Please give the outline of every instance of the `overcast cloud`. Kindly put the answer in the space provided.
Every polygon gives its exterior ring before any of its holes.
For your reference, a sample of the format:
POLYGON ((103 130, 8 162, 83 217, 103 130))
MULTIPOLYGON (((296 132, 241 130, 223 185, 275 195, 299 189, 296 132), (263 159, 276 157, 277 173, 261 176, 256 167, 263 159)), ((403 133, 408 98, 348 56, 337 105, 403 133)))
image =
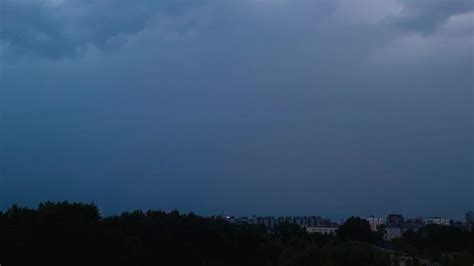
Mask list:
POLYGON ((374 1, 366 0, 307 1, 303 0, 163 1, 141 0, 0 0, 0 209, 15 203, 31 205, 43 200, 71 200, 94 201, 107 213, 133 208, 177 209, 205 214, 225 212, 235 214, 317 214, 334 217, 402 212, 407 215, 435 215, 460 218, 466 210, 473 209, 473 121, 474 11, 472 1, 456 0, 411 1, 399 0, 374 1))

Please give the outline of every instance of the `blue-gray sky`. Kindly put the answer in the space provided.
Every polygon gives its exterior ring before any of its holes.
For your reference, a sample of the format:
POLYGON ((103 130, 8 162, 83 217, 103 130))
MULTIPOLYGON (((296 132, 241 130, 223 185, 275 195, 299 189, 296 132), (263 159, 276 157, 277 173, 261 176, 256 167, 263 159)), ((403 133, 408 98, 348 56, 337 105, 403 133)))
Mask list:
POLYGON ((107 214, 134 208, 191 211, 201 214, 214 213, 276 215, 318 214, 333 217, 400 212, 409 216, 441 216, 461 218, 464 212, 474 208, 473 138, 474 6, 471 0, 333 0, 168 0, 0 0, 0 210, 14 203, 33 206, 44 200, 94 201, 107 214))

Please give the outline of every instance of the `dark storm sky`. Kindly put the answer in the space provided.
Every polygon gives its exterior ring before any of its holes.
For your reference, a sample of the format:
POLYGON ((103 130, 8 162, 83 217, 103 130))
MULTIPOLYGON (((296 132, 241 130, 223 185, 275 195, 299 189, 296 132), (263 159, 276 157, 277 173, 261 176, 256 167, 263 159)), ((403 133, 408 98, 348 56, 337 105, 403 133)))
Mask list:
POLYGON ((409 216, 441 216, 461 218, 465 211, 474 208, 473 137, 474 6, 472 1, 456 0, 411 1, 407 0, 337 0, 333 1, 275 0, 179 0, 173 1, 131 0, 0 0, 0 210, 14 203, 31 206, 45 200, 95 201, 106 214, 134 208, 191 211, 201 214, 280 215, 318 214, 333 217, 400 212, 409 216))

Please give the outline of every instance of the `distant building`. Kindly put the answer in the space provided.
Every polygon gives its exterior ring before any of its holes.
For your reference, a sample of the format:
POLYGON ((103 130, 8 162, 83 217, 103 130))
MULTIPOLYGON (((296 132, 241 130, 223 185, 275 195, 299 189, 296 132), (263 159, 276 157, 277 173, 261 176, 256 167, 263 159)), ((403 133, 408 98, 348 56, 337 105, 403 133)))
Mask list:
POLYGON ((408 230, 417 231, 425 225, 424 219, 420 217, 416 217, 418 218, 408 219, 406 219, 405 222, 404 228, 408 230))
POLYGON ((282 216, 278 217, 269 216, 265 217, 252 217, 251 221, 254 223, 263 225, 270 230, 274 228, 278 225, 282 223, 288 223, 297 225, 303 228, 314 227, 331 227, 335 225, 329 219, 325 219, 318 216, 282 216))
POLYGON ((460 229, 464 231, 471 231, 471 225, 467 223, 464 223, 460 221, 451 221, 450 226, 456 228, 460 229))
POLYGON ((406 230, 406 225, 405 220, 403 216, 399 214, 390 214, 387 216, 386 223, 386 228, 384 228, 384 232, 383 239, 386 241, 390 241, 396 238, 400 238, 406 230))
POLYGON ((405 223, 404 218, 402 215, 398 214, 389 214, 387 217, 387 226, 390 227, 402 227, 404 224, 405 223))
POLYGON ((376 217, 373 216, 362 218, 368 221, 370 225, 372 231, 378 231, 379 227, 383 225, 384 223, 384 222, 383 218, 376 217))
POLYGON ((429 218, 426 218, 424 221, 425 225, 434 224, 439 225, 448 226, 450 225, 450 221, 451 220, 438 217, 433 217, 429 218))
POLYGON ((267 229, 271 229, 275 227, 277 224, 277 219, 276 221, 275 217, 269 216, 267 217, 258 217, 257 220, 257 224, 260 224, 264 225, 267 229))
POLYGON ((403 228, 397 227, 388 227, 384 229, 384 233, 383 238, 385 241, 391 241, 394 239, 402 237, 404 230, 403 228))
POLYGON ((334 227, 330 226, 332 227, 306 227, 306 231, 309 233, 316 233, 324 235, 335 235, 337 231, 338 227, 334 227))
POLYGON ((244 216, 242 217, 226 216, 222 217, 227 221, 234 224, 253 224, 257 223, 256 218, 255 216, 249 217, 244 216))
POLYGON ((468 212, 465 215, 465 220, 466 224, 474 224, 474 212, 472 211, 468 212))

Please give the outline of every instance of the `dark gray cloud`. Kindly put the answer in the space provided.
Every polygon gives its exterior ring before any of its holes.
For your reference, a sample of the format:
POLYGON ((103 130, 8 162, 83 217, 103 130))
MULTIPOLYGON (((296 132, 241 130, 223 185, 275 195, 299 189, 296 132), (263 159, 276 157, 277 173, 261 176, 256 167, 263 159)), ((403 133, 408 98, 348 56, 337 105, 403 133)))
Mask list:
MULTIPOLYGON (((266 1, 210 1, 206 0, 190 1, 159 1, 141 0, 137 1, 117 0, 96 1, 86 0, 45 1, 25 0, 3 0, 1 4, 2 17, 1 44, 7 57, 29 55, 56 58, 75 55, 90 46, 108 50, 120 47, 135 35, 147 30, 159 28, 167 32, 156 33, 166 36, 176 34, 187 34, 200 25, 201 21, 218 17, 232 9, 242 12, 256 12, 252 8, 262 8, 260 16, 279 16, 291 26, 297 25, 306 29, 317 28, 322 16, 326 18, 337 26, 346 19, 356 18, 370 21, 371 17, 388 27, 399 26, 404 30, 426 33, 431 32, 454 16, 474 11, 474 4, 467 0, 446 1, 442 0, 428 1, 387 1, 383 3, 340 1, 274 1, 270 4, 266 1), (190 15, 184 22, 181 18, 188 12, 195 12, 199 8, 212 10, 203 17, 190 15), (314 21, 297 22, 308 17, 291 16, 296 12, 306 13, 312 11, 314 21), (342 11, 333 16, 338 10, 342 11)), ((278 19, 271 22, 279 23, 278 19)))
MULTIPOLYGON (((74 55, 89 44, 101 49, 110 49, 118 46, 131 35, 137 34, 151 24, 163 23, 167 19, 182 15, 186 10, 200 5, 204 1, 159 1, 141 0, 137 1, 119 0, 94 1, 86 0, 47 1, 23 0, 19 1, 13 0, 3 0, 0 4, 2 15, 2 26, 0 27, 2 40, 9 49, 7 53, 13 55, 29 55, 56 58, 74 55)), ((190 25, 181 25, 181 27, 173 30, 186 31, 190 25)))
POLYGON ((1 61, 0 108, 2 128, 0 139, 0 208, 14 202, 30 204, 49 199, 94 200, 108 212, 132 208, 154 208, 190 210, 205 214, 226 211, 238 214, 290 214, 318 212, 330 216, 381 214, 396 210, 411 215, 442 215, 460 217, 466 209, 472 208, 473 166, 472 80, 473 54, 471 13, 456 11, 441 23, 429 34, 418 34, 418 29, 401 27, 400 19, 418 17, 408 4, 400 1, 232 1, 180 2, 176 7, 165 1, 24 1, 2 1, 20 13, 32 8, 31 15, 8 17, 8 25, 18 28, 5 35, 3 53, 10 61, 1 61), (56 41, 39 41, 33 36, 44 31, 56 41))
MULTIPOLYGON (((404 6, 401 14, 397 19, 398 23, 405 29, 425 33, 429 33, 434 31, 451 17, 464 14, 469 13, 474 11, 474 2, 469 0, 455 0, 451 1, 439 0, 428 0, 416 1, 404 0, 403 2, 404 6)), ((471 21, 472 19, 472 13, 471 15, 471 21)))

